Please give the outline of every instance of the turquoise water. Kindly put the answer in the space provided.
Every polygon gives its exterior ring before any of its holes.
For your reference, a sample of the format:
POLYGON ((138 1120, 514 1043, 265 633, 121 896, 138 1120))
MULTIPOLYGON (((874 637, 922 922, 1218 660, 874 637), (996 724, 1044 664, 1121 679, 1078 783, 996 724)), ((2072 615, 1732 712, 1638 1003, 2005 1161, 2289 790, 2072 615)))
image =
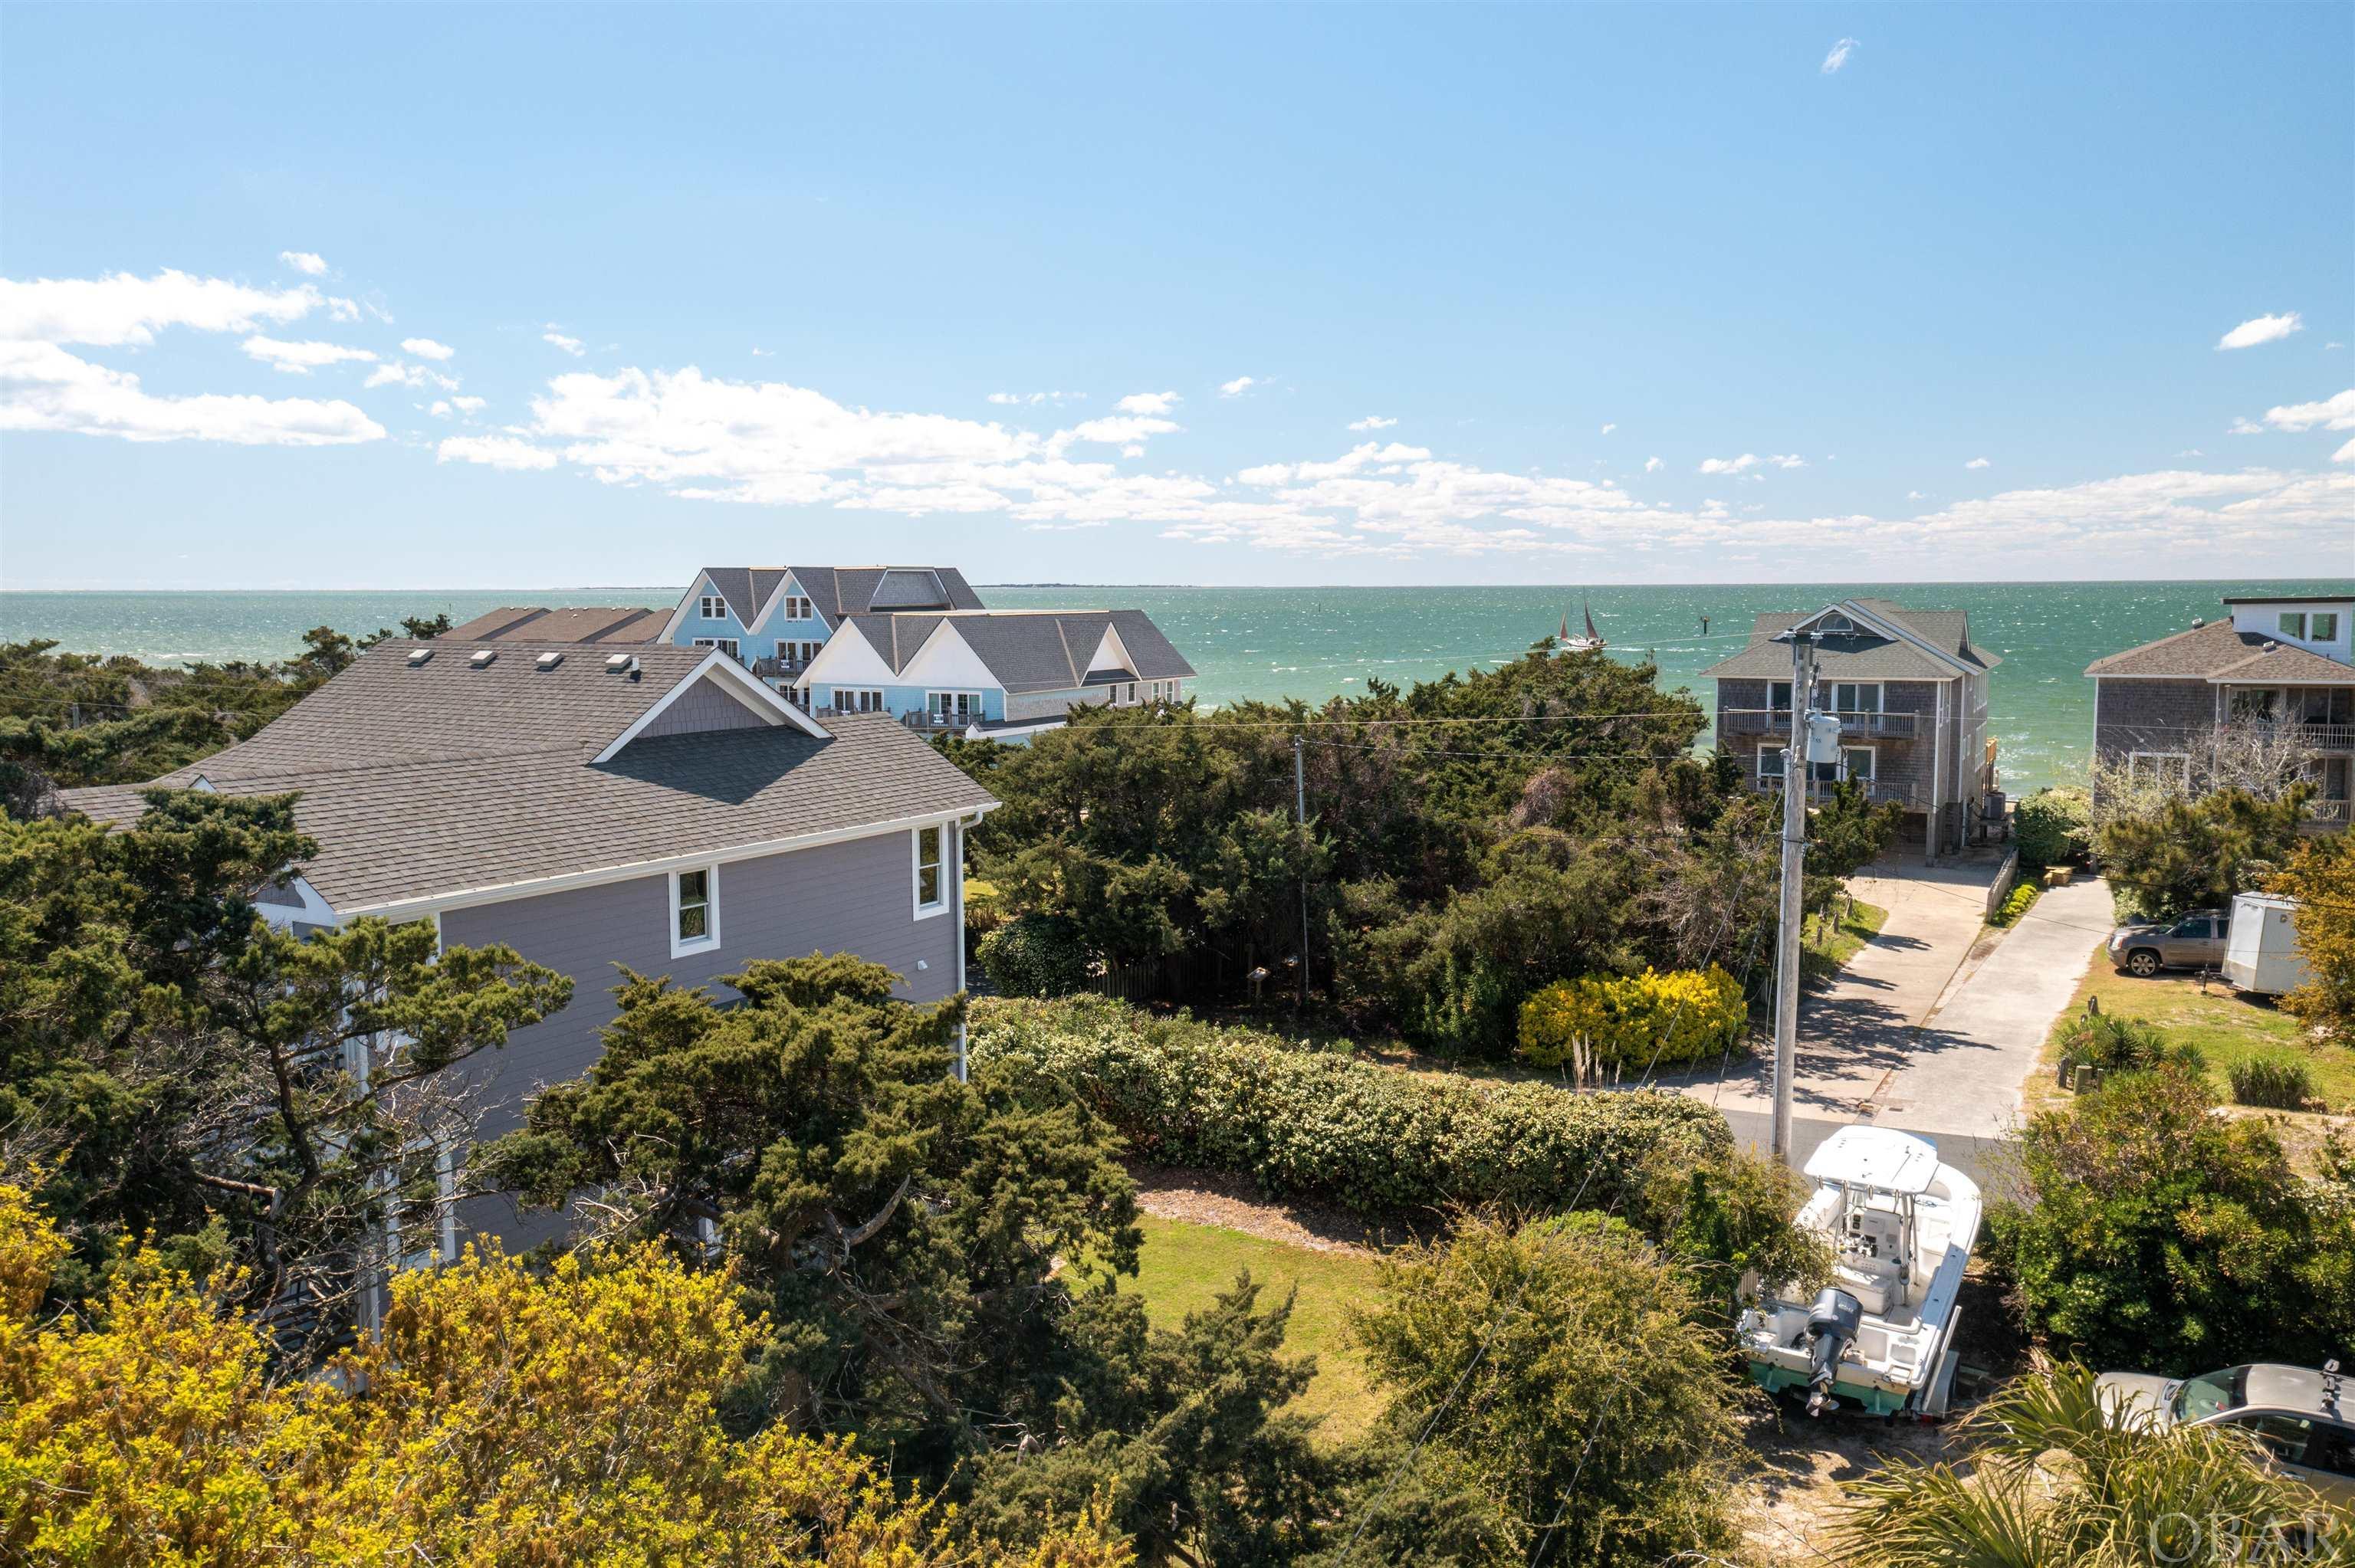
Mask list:
MULTIPOLYGON (((1991 683, 1990 707, 2006 786, 2017 790, 2069 778, 2082 766, 2092 727, 2091 685, 2081 673, 2092 660, 2219 615, 2223 593, 2355 593, 2355 579, 2238 582, 1638 587, 1226 588, 982 588, 986 601, 1005 608, 1135 607, 1147 611, 1196 667, 1205 701, 1359 694, 1371 677, 1403 683, 1513 656, 1586 603, 1616 653, 1657 658, 1664 685, 1711 694, 1700 672, 1742 644, 1751 618, 1760 610, 1815 607, 1840 596, 1876 595, 1917 607, 1966 609, 1977 642, 2004 659, 1991 683)), ((153 660, 278 660, 298 651, 301 631, 322 623, 357 633, 442 610, 461 621, 506 603, 670 606, 683 590, 666 586, 564 590, 186 593, 0 593, 0 640, 52 639, 73 650, 153 660)))

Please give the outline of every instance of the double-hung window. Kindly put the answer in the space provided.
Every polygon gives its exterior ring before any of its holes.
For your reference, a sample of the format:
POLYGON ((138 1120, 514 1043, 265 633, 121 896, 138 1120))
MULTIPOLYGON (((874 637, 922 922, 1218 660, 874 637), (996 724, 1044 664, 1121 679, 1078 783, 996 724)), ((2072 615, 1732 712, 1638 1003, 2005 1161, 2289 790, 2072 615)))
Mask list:
POLYGON ((726 620, 728 612, 724 597, 715 594, 700 595, 698 610, 699 618, 706 620, 726 620))
POLYGON ((2130 782, 2189 789, 2190 758, 2187 753, 2136 751, 2129 754, 2127 761, 2127 775, 2130 782))
POLYGON ((1757 754, 1757 775, 1762 783, 1772 783, 1778 786, 1785 776, 1785 753, 1781 747, 1768 747, 1761 749, 1757 754))
POLYGON ((732 638, 705 637, 693 639, 693 646, 699 648, 717 648, 726 652, 730 659, 741 662, 740 640, 732 638))
POLYGON ((1844 777, 1850 780, 1870 783, 1875 779, 1875 749, 1870 747, 1842 747, 1842 768, 1844 777))
POLYGON ((949 832, 944 826, 935 825, 915 829, 911 835, 914 916, 921 918, 943 913, 948 906, 947 847, 949 832))
POLYGON ((671 955, 674 959, 719 948, 720 933, 716 864, 675 871, 669 874, 671 955))
POLYGON ((1855 683, 1840 682, 1832 685, 1833 710, 1841 715, 1859 715, 1876 718, 1881 713, 1882 705, 1882 686, 1877 683, 1855 683))
POLYGON ((785 619, 794 621, 806 621, 814 619, 812 601, 805 597, 787 596, 783 602, 785 619))
POLYGON ((869 688, 836 688, 834 706, 840 712, 869 713, 884 711, 885 705, 883 690, 869 688))

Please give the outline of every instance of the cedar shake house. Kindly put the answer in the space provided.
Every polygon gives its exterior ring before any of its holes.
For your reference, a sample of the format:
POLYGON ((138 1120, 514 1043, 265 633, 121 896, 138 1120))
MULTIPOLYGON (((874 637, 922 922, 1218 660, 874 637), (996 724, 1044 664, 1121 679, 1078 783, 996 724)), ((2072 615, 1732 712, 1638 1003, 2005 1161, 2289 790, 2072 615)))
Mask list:
POLYGON ((1996 783, 1993 746, 1986 732, 1989 672, 2001 661, 1972 644, 1965 611, 1907 609, 1881 599, 1852 599, 1816 610, 1767 612, 1757 617, 1745 649, 1702 673, 1716 679, 1716 745, 1737 758, 1746 778, 1760 790, 1780 791, 1792 718, 1792 649, 1774 636, 1804 628, 1815 638, 1817 685, 1814 705, 1840 718, 1842 761, 1817 766, 1817 780, 1844 779, 1862 783, 1873 800, 1898 802, 1905 808, 1904 839, 1922 845, 1928 860, 1961 850, 1996 783))
MULTIPOLYGON (((602 1030, 616 1014, 617 965, 733 996, 717 979, 758 959, 850 952, 898 974, 897 995, 921 1004, 964 989, 962 835, 997 802, 922 739, 885 715, 812 716, 721 651, 626 640, 655 631, 620 610, 508 611, 530 619, 518 637, 495 616, 486 636, 382 641, 250 738, 143 786, 63 790, 62 805, 101 821, 131 821, 143 810, 140 789, 165 787, 250 795, 296 793, 295 820, 319 853, 256 897, 266 918, 298 934, 366 916, 431 922, 447 945, 504 943, 576 982, 570 1006, 467 1064, 483 1097, 480 1138, 510 1130, 537 1086, 577 1079, 602 1053, 602 1030), (623 641, 535 641, 533 628, 613 636, 623 641)), ((556 1227, 518 1216, 504 1198, 456 1200, 453 1179, 464 1150, 439 1150, 443 1189, 436 1221, 391 1238, 389 1254, 409 1266, 447 1260, 477 1230, 527 1245, 556 1227)), ((386 1035, 363 1049, 389 1054, 402 1043, 386 1035)))
POLYGON ((2309 809, 2320 823, 2345 827, 2355 786, 2355 657, 2350 657, 2350 636, 2355 636, 2355 596, 2226 598, 2227 618, 2195 621, 2184 630, 2097 661, 2083 673, 2095 683, 2095 756, 2126 765, 2130 773, 2191 782, 2200 758, 2237 730, 2258 730, 2297 744, 2310 754, 2304 767, 2318 791, 2309 809))

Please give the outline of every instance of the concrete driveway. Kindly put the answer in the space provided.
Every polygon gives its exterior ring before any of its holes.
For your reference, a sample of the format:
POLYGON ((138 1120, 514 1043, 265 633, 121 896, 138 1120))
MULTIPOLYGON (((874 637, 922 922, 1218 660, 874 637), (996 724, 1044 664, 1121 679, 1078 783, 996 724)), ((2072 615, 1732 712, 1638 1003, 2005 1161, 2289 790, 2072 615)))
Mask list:
MULTIPOLYGON (((2019 927, 1982 943, 1986 893, 1998 866, 1992 860, 1960 866, 1879 866, 1851 882, 1858 896, 1890 911, 1881 934, 1855 957, 1832 986, 1802 1001, 1794 1089, 1794 1162, 1799 1163, 1838 1126, 1865 1120, 1933 1137, 1947 1160, 1985 1178, 1985 1157, 2018 1117, 2021 1088, 2054 1019, 2066 1005, 2110 921, 2110 895, 2097 881, 2049 891, 2019 927)), ((1677 1086, 1725 1113, 1738 1140, 1764 1150, 1771 1142, 1772 1042, 1761 1041, 1762 1055, 1735 1066, 1721 1083, 1713 1075, 1677 1086)))

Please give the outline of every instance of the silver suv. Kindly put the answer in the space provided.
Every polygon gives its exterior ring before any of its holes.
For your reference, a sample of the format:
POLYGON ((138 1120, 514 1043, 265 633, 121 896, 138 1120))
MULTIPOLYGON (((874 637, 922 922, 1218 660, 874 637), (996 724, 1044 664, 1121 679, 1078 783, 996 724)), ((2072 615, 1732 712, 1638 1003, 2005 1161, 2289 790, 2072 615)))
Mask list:
POLYGON ((2339 1364, 2334 1360, 2321 1370, 2271 1363, 2244 1364, 2180 1381, 2143 1373, 2105 1373, 2096 1380, 2096 1392, 2128 1426, 2228 1425, 2254 1433, 2282 1469, 2328 1496, 2355 1502, 2355 1403, 2343 1399, 2339 1364))
POLYGON ((2149 978, 2167 969, 2217 969, 2225 957, 2232 918, 2228 910, 2209 909, 2193 912, 2171 922, 2134 922, 2117 927, 2108 939, 2107 949, 2114 965, 2139 978, 2149 978))

